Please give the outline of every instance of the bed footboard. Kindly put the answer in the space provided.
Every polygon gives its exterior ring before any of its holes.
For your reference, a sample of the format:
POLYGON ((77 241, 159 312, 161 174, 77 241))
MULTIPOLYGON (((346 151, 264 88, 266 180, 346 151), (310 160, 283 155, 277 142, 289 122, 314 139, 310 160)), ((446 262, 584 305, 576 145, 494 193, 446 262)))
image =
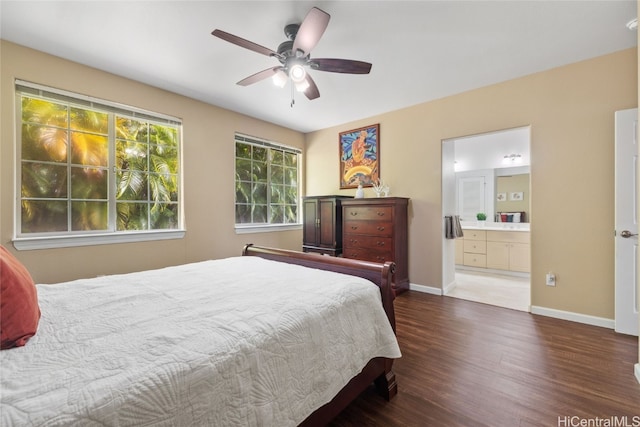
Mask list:
POLYGON ((395 263, 388 261, 383 264, 344 258, 326 256, 314 253, 309 253, 273 248, 255 246, 251 244, 246 244, 241 255, 246 256, 258 256, 267 259, 324 270, 347 274, 364 278, 376 284, 380 289, 384 309, 394 331, 396 330, 395 317, 393 302, 395 295, 392 289, 392 276, 395 270, 395 263))
MULTIPOLYGON (((244 248, 242 256, 259 256, 266 259, 288 263, 362 277, 376 284, 380 289, 384 310, 394 331, 396 330, 393 302, 395 295, 392 289, 392 276, 396 265, 392 262, 387 262, 383 264, 344 258, 333 257, 312 253, 306 253, 281 249, 262 247, 247 244, 244 248)), ((314 412, 300 425, 305 426, 318 426, 325 425, 337 415, 363 391, 373 383, 382 397, 389 400, 397 394, 397 385, 394 372, 392 371, 393 359, 374 358, 363 369, 361 373, 352 379, 331 401, 314 412)))

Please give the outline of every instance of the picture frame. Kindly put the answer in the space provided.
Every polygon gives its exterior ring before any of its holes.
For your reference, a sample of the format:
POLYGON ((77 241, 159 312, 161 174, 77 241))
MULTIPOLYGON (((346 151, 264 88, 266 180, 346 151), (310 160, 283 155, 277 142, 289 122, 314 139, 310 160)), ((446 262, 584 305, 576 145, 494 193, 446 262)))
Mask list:
POLYGON ((522 192, 511 192, 509 195, 509 200, 512 201, 522 201, 524 198, 524 193, 522 192))
POLYGON ((380 143, 379 124, 371 125, 339 133, 339 155, 340 189, 357 188, 359 184, 365 187, 372 187, 374 182, 377 182, 380 178, 380 143))
POLYGON ((497 193, 496 200, 498 202, 502 202, 507 201, 507 193, 505 192, 499 192, 501 193, 497 193))

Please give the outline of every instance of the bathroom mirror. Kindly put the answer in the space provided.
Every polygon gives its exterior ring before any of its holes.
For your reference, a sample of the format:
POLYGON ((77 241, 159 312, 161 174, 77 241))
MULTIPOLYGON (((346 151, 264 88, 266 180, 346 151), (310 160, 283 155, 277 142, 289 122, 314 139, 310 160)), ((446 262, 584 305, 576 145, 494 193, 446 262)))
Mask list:
POLYGON ((495 183, 495 200, 494 207, 496 222, 530 222, 529 196, 530 178, 530 174, 526 173, 509 175, 498 175, 501 171, 497 169, 495 183), (521 213, 519 218, 514 217, 517 213, 521 213))
POLYGON ((527 223, 531 222, 530 207, 530 182, 529 149, 530 131, 529 127, 513 129, 454 139, 457 213, 463 221, 476 221, 476 214, 481 212, 487 215, 486 222, 518 222, 527 223))

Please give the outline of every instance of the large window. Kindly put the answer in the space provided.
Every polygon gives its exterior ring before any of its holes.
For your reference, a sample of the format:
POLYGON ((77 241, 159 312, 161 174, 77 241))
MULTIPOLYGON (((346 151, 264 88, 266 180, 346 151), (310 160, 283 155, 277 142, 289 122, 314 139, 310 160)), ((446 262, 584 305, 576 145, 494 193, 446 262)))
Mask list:
POLYGON ((179 154, 181 126, 178 120, 105 102, 22 82, 16 85, 18 117, 17 135, 19 160, 18 188, 19 198, 16 238, 66 237, 115 234, 156 233, 160 230, 180 230, 182 226, 180 203, 180 185, 179 154))
POLYGON ((299 223, 298 213, 299 191, 299 176, 300 150, 242 135, 237 134, 235 145, 235 186, 236 190, 235 205, 236 226, 241 228, 243 226, 295 224, 299 223))

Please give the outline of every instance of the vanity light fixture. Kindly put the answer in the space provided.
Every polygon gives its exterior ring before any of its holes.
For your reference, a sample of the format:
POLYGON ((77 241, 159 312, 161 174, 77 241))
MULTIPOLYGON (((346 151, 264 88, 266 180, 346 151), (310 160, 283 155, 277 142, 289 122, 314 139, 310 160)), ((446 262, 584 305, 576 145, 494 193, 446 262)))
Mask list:
POLYGON ((502 162, 504 164, 512 164, 521 163, 522 161, 522 156, 519 154, 512 154, 508 155, 504 155, 502 162))

